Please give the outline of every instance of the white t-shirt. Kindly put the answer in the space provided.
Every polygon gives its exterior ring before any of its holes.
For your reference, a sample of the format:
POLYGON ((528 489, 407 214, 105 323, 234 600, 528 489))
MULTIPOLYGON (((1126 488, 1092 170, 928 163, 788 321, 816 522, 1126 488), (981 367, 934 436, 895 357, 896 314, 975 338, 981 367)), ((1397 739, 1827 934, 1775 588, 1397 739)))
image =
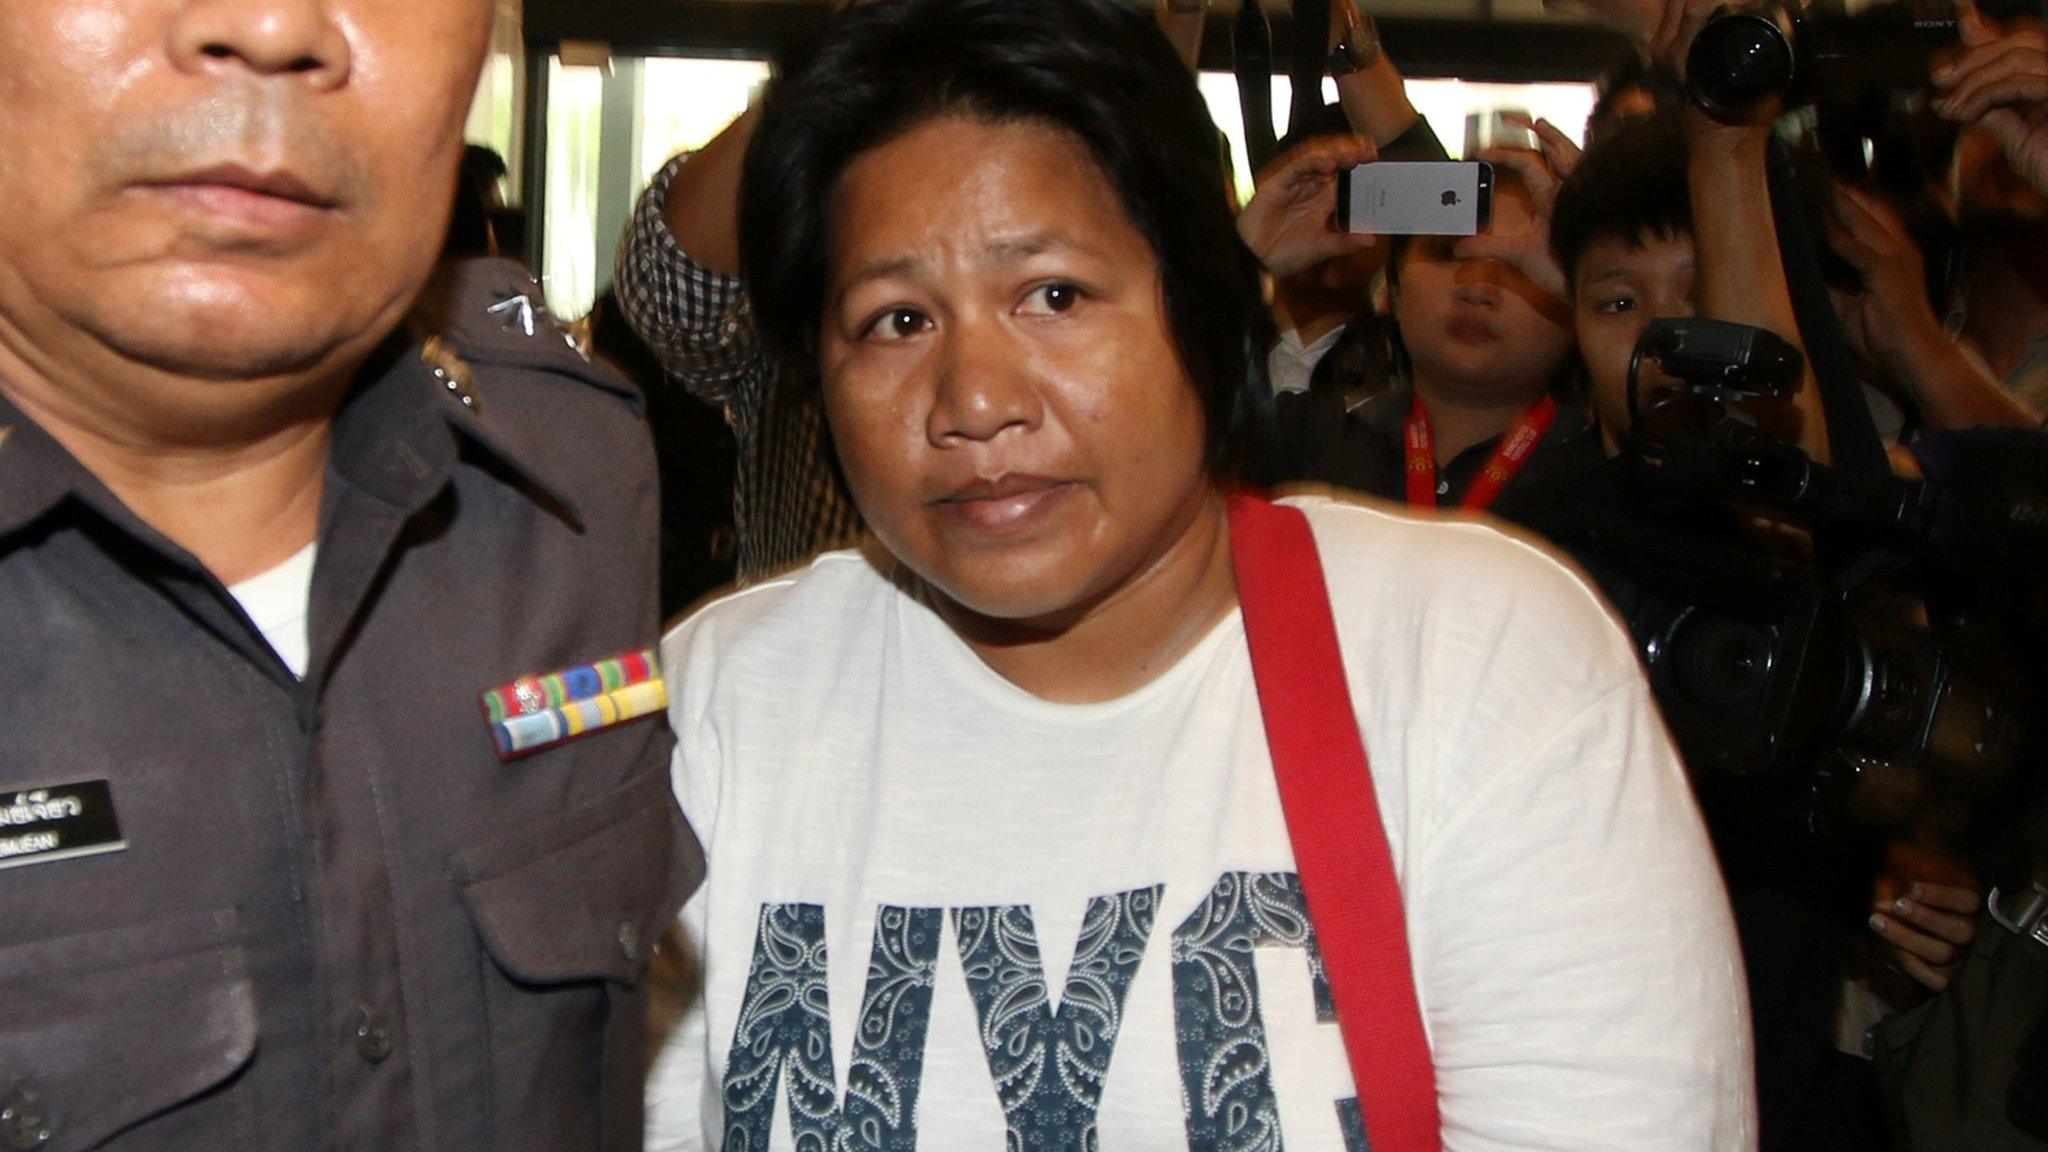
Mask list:
MULTIPOLYGON (((1360 1147, 1342 1043, 1303 947, 1309 935, 1237 613, 1148 686, 1114 702, 1066 706, 1030 696, 978 661, 902 574, 893 578, 860 553, 843 552, 710 605, 665 638, 679 799, 707 849, 708 878, 680 917, 704 990, 657 1054, 650 1085, 650 1148, 789 1150, 847 1125, 852 1147, 935 1151, 1091 1148, 1131 1150, 1268 1148, 1344 1152, 1360 1147)), ((1437 1068, 1447 1150, 1752 1149, 1755 1138, 1745 995, 1727 904, 1688 789, 1624 635, 1584 585, 1539 551, 1477 524, 1424 522, 1378 508, 1304 498, 1329 578, 1346 666, 1404 896, 1418 989, 1437 1068)))
POLYGON ((296 677, 304 678, 309 658, 309 612, 310 590, 318 543, 310 543, 297 553, 272 569, 231 586, 228 590, 240 604, 266 640, 296 677))

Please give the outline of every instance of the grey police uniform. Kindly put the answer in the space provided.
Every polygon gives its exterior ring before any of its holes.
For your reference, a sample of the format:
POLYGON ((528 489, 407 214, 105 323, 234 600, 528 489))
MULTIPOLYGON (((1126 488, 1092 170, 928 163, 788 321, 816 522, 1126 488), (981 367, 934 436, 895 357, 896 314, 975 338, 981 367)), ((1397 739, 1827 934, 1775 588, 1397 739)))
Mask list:
POLYGON ((515 264, 468 267, 451 293, 440 373, 397 337, 367 370, 335 421, 310 602, 310 663, 303 683, 283 665, 230 594, 186 553, 143 524, 24 414, 0 401, 0 860, 0 1150, 629 1150, 641 1147, 644 1007, 639 983, 649 950, 702 873, 702 857, 669 791, 671 739, 659 717, 612 724, 506 762, 499 758, 479 694, 522 677, 642 650, 656 637, 657 492, 651 445, 631 387, 586 363, 520 295, 531 284, 515 264))

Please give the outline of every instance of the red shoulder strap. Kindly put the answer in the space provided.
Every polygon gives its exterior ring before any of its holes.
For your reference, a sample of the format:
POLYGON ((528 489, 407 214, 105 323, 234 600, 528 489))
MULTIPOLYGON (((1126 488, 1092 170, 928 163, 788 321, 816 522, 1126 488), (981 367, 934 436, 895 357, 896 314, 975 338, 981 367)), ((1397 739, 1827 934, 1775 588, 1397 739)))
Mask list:
POLYGON ((1289 834, 1334 1001, 1372 1152, 1440 1152, 1440 1123, 1433 1064, 1416 996, 1401 897, 1344 671, 1322 566, 1307 519, 1300 510, 1239 493, 1229 503, 1232 557, 1261 709, 1289 834))

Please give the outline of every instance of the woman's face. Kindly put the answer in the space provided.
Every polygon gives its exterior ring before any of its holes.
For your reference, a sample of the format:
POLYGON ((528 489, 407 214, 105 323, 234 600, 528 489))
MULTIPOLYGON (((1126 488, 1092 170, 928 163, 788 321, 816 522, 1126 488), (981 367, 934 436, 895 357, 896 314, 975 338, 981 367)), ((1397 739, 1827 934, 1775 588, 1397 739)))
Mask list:
POLYGON ((892 553, 957 605, 986 618, 1023 622, 1056 620, 1108 597, 1169 552, 1209 498, 1204 405, 1172 342, 1157 260, 1083 143, 1063 130, 1033 121, 992 123, 946 114, 860 156, 846 169, 829 204, 829 272, 819 340, 826 412, 849 486, 869 526, 892 553))
MULTIPOLYGON (((1563 364, 1572 346, 1568 305, 1508 265, 1489 258, 1461 259, 1454 255, 1455 237, 1418 237, 1403 253, 1394 311, 1404 346, 1419 378, 1476 398, 1517 398, 1541 394, 1563 364)), ((1541 226, 1518 185, 1497 187, 1489 230, 1504 235, 1526 235, 1541 226)))

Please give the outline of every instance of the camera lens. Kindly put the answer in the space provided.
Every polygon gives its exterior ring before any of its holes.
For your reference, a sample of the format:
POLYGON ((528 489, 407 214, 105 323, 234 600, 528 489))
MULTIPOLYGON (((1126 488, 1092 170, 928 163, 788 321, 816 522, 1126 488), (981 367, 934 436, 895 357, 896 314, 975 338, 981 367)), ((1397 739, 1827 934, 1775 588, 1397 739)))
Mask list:
POLYGON ((1687 57, 1687 83, 1692 100, 1712 116, 1740 119, 1770 97, 1787 93, 1796 75, 1796 54, 1789 16, 1773 11, 1737 11, 1719 15, 1710 20, 1697 35, 1687 57))
POLYGON ((1685 613, 1668 631, 1663 644, 1671 686, 1697 708, 1731 716, 1747 715, 1758 707, 1770 683, 1774 663, 1775 635, 1770 628, 1746 621, 1694 612, 1685 613))
POLYGON ((1850 688, 1854 704, 1848 723, 1844 727, 1844 742, 1880 755, 1911 749, 1920 740, 1927 718, 1937 703, 1939 655, 1930 633, 1895 626, 1862 629, 1852 656, 1850 688))

